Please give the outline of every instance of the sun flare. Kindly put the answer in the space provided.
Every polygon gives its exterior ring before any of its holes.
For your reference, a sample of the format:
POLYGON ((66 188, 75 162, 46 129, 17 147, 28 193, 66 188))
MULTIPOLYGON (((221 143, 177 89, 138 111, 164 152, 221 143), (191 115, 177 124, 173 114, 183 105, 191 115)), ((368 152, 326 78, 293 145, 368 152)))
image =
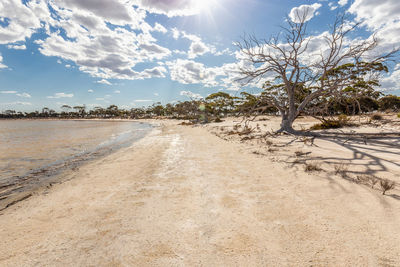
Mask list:
POLYGON ((196 9, 198 13, 209 12, 211 12, 217 5, 218 1, 216 0, 197 0, 195 3, 195 9, 196 9))

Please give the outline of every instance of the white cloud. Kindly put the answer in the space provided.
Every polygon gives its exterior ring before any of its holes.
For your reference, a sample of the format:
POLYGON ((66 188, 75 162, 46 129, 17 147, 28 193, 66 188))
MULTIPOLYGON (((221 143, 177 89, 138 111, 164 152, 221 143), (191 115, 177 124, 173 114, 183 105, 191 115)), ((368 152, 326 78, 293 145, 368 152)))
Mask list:
POLYGON ((0 91, 0 93, 5 94, 15 94, 19 92, 15 91, 0 91))
POLYGON ((107 96, 105 96, 101 98, 95 98, 96 101, 103 101, 105 103, 110 103, 109 99, 108 101, 109 96, 105 95, 107 96))
POLYGON ((88 90, 89 93, 93 93, 95 91, 91 89, 88 90))
POLYGON ((114 93, 119 94, 121 93, 120 90, 115 90, 114 93))
POLYGON ((58 5, 68 9, 75 10, 81 10, 95 14, 103 19, 115 24, 128 23, 132 22, 136 19, 133 17, 134 13, 129 9, 129 5, 125 4, 121 1, 115 0, 89 0, 84 1, 80 0, 55 0, 58 5))
POLYGON ((198 57, 196 56, 202 55, 210 51, 210 48, 205 45, 202 41, 198 41, 196 42, 192 42, 189 49, 188 57, 191 59, 198 57))
POLYGON ((194 93, 190 91, 181 91, 180 94, 182 96, 186 96, 190 98, 191 99, 201 99, 204 97, 199 94, 195 93, 194 93))
POLYGON ((293 22, 298 23, 303 21, 304 22, 311 20, 314 16, 316 11, 322 6, 320 3, 315 3, 311 5, 303 5, 296 7, 292 8, 292 9, 289 14, 289 17, 293 22))
POLYGON ((24 45, 8 45, 7 48, 9 49, 22 50, 26 50, 26 46, 24 45))
POLYGON ((176 28, 172 28, 173 37, 174 39, 178 39, 181 37, 190 40, 191 42, 188 53, 185 52, 180 50, 175 49, 173 52, 176 54, 180 54, 183 55, 187 54, 189 59, 193 59, 199 56, 209 52, 215 53, 216 52, 216 48, 214 46, 205 44, 199 36, 193 34, 189 34, 184 31, 180 31, 176 28))
MULTIPOLYGON (((39 50, 43 55, 59 57, 57 62, 61 64, 61 59, 75 63, 80 70, 100 79, 144 79, 156 77, 163 77, 163 69, 147 69, 141 72, 134 69, 138 63, 148 63, 168 57, 172 53, 167 48, 160 46, 150 32, 154 31, 166 33, 168 29, 156 22, 153 28, 145 21, 146 15, 146 10, 134 6, 135 0, 130 1, 122 0, 55 0, 51 1, 37 0, 24 2, 20 0, 8 0, 0 2, 0 17, 8 23, 0 28, 0 44, 8 44, 9 49, 26 49, 26 45, 22 43, 34 33, 43 29, 47 37, 42 40, 33 41, 39 46, 39 50)), ((161 6, 157 1, 147 1, 147 4, 161 6)), ((0 55, 0 68, 7 68, 1 61, 0 55)), ((68 63, 66 67, 73 65, 68 63)))
POLYGON ((383 91, 392 91, 399 90, 400 86, 400 63, 398 63, 395 68, 393 72, 387 75, 381 79, 381 87, 383 91))
POLYGON ((0 17, 7 18, 8 22, 7 26, 1 28, 0 35, 0 44, 4 44, 13 43, 21 41, 25 41, 26 38, 30 38, 32 34, 42 27, 41 20, 51 21, 50 13, 45 2, 43 1, 29 1, 24 4, 21 0, 7 0, 5 1, 1 1, 0 6, 0 17))
POLYGON ((199 0, 167 0, 169 1, 161 0, 135 0, 134 3, 147 10, 153 13, 165 14, 170 17, 175 16, 188 16, 196 14, 200 12, 199 5, 199 0))
POLYGON ((345 6, 348 2, 348 0, 339 0, 338 3, 340 6, 345 6))
POLYGON ((112 85, 108 80, 104 79, 101 80, 96 82, 97 83, 109 85, 112 85))
POLYGON ((5 68, 7 68, 7 66, 2 63, 3 59, 2 55, 0 53, 0 69, 5 68))
POLYGON ((17 93, 16 95, 20 97, 27 98, 31 98, 31 95, 25 92, 23 93, 17 93))
POLYGON ((146 14, 144 10, 133 7, 129 1, 115 0, 84 1, 78 0, 55 0, 48 3, 57 15, 57 20, 47 18, 42 22, 42 26, 46 30, 47 38, 43 40, 36 40, 35 43, 39 45, 39 50, 43 55, 59 57, 61 59, 75 63, 80 71, 102 79, 144 79, 153 77, 150 71, 140 72, 133 70, 138 63, 150 62, 168 57, 171 53, 168 49, 157 44, 157 40, 152 37, 150 31, 157 31, 165 33, 167 30, 159 23, 152 27, 145 21, 146 14), (110 22, 113 27, 108 27, 110 22))
POLYGON ((60 93, 56 93, 52 96, 47 96, 47 98, 52 99, 67 98, 71 98, 75 95, 71 93, 72 94, 67 94, 62 92, 60 93))
POLYGON ((231 51, 230 48, 225 48, 224 50, 220 51, 216 51, 214 55, 216 56, 229 55, 234 55, 234 52, 231 51))
POLYGON ((16 105, 25 106, 29 106, 33 104, 29 102, 27 102, 15 101, 17 102, 3 103, 3 105, 16 105))
POLYGON ((145 78, 153 78, 151 77, 159 78, 163 78, 165 77, 165 73, 167 72, 166 68, 161 66, 158 66, 151 69, 145 69, 142 73, 142 77, 145 78))
POLYGON ((158 23, 155 23, 155 26, 153 27, 153 31, 155 31, 159 32, 164 33, 164 34, 168 32, 168 30, 162 25, 158 23))
POLYGON ((398 0, 383 0, 379 1, 367 0, 355 0, 349 8, 349 12, 356 16, 355 20, 368 28, 371 34, 375 34, 379 42, 376 51, 381 52, 388 52, 399 47, 400 41, 400 6, 398 0))
POLYGON ((389 22, 398 21, 400 12, 400 5, 398 0, 382 0, 378 1, 374 0, 354 0, 348 11, 356 16, 356 20, 362 22, 372 30, 376 30, 380 28, 389 22))
POLYGON ((208 87, 217 85, 216 77, 224 74, 220 68, 207 68, 204 64, 190 60, 177 59, 177 60, 166 63, 169 68, 170 72, 171 79, 179 82, 183 84, 203 84, 208 87))
POLYGON ((175 40, 177 40, 180 36, 180 31, 176 28, 174 28, 170 31, 172 31, 172 35, 175 40))
POLYGON ((159 94, 158 93, 154 93, 154 96, 159 96, 159 94))
POLYGON ((134 100, 134 102, 153 102, 153 100, 149 100, 143 99, 144 100, 139 99, 138 100, 134 100))
POLYGON ((174 55, 175 54, 181 55, 185 55, 188 54, 184 51, 178 50, 177 49, 173 50, 174 55))
POLYGON ((67 68, 71 68, 71 65, 70 64, 66 64, 65 67, 67 68))
POLYGON ((184 31, 181 31, 180 33, 180 37, 181 35, 182 37, 192 41, 193 42, 197 42, 201 41, 201 38, 198 36, 193 34, 189 34, 184 31))

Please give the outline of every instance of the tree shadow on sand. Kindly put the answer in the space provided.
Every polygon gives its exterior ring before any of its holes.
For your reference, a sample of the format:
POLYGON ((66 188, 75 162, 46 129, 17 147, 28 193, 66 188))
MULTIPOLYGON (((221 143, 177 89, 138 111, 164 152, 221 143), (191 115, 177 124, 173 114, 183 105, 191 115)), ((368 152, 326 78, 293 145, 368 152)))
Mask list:
MULTIPOLYGON (((322 162, 331 166, 340 166, 340 164, 345 164, 347 168, 341 176, 342 178, 351 182, 359 183, 361 182, 355 178, 364 175, 369 175, 374 177, 385 178, 378 176, 384 172, 394 174, 393 169, 400 171, 400 133, 395 132, 391 133, 380 133, 376 134, 366 133, 331 133, 327 132, 321 134, 317 137, 310 139, 304 139, 304 137, 295 137, 282 144, 282 147, 290 145, 297 141, 323 150, 324 146, 335 147, 335 150, 339 150, 344 156, 337 156, 333 153, 327 150, 325 156, 323 153, 315 154, 313 152, 306 155, 297 157, 293 161, 293 156, 289 156, 287 160, 294 166, 298 164, 305 164, 308 162, 322 162)), ((388 194, 386 195, 396 200, 400 200, 400 196, 396 194, 388 194)), ((329 180, 333 182, 331 175, 325 175, 329 180)), ((398 187, 400 180, 395 182, 398 187)))

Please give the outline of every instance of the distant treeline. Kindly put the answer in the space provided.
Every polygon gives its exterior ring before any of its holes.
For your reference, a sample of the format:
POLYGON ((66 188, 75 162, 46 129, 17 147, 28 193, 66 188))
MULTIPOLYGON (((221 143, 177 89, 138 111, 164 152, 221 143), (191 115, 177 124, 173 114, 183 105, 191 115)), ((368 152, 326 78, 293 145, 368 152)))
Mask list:
MULTIPOLYGON (((106 108, 99 107, 89 110, 84 106, 75 106, 63 105, 60 112, 44 107, 41 111, 27 112, 18 112, 14 110, 5 110, 0 114, 0 118, 16 119, 19 118, 52 118, 69 119, 84 118, 88 119, 95 118, 117 118, 134 119, 157 118, 161 117, 177 119, 200 119, 205 121, 217 119, 228 116, 274 115, 279 113, 275 107, 266 104, 263 98, 265 97, 264 93, 256 95, 244 92, 238 96, 232 96, 224 92, 218 92, 210 95, 204 99, 198 100, 192 100, 163 105, 159 102, 147 107, 127 109, 121 109, 115 105, 111 105, 106 108)), ((367 113, 375 111, 391 111, 396 112, 400 111, 400 97, 393 95, 384 95, 375 91, 368 95, 357 98, 351 97, 341 97, 340 99, 332 97, 320 98, 312 103, 304 112, 304 114, 319 116, 325 116, 341 114, 351 115, 358 114, 367 113)), ((297 96, 299 103, 303 96, 297 96)))

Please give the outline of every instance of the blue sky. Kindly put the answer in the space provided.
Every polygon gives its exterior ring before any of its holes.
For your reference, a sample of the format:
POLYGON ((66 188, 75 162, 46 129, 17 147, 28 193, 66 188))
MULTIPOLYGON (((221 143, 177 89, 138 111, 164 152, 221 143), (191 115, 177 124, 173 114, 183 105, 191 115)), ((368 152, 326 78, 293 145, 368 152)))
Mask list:
MULTIPOLYGON (((349 23, 361 22, 361 29, 352 35, 353 38, 369 38, 375 31, 380 39, 380 49, 390 49, 400 43, 400 2, 396 0, 327 0, 321 1, 299 0, 91 0, 1 0, 0 7, 0 110, 11 109, 26 111, 40 109, 45 106, 57 110, 64 104, 73 106, 85 104, 89 108, 114 104, 124 108, 146 106, 156 102, 164 103, 188 99, 192 97, 203 97, 220 90, 236 95, 242 90, 258 92, 258 83, 244 89, 235 82, 237 74, 233 69, 241 64, 237 49, 233 44, 245 33, 267 38, 278 32, 290 13, 305 7, 312 11, 309 23, 310 33, 316 36, 323 34, 334 20, 337 13, 348 13, 349 23)), ((400 94, 400 65, 392 64, 390 73, 382 77, 382 89, 389 93, 400 94)))

